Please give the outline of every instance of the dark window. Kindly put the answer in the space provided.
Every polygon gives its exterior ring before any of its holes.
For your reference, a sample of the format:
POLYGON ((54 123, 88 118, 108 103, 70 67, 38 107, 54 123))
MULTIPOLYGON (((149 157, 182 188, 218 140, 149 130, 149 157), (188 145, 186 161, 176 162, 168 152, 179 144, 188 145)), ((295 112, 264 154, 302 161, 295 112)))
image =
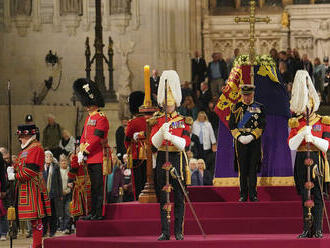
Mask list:
POLYGON ((310 2, 310 0, 294 0, 294 4, 309 4, 310 2))
POLYGON ((267 6, 277 7, 281 7, 282 5, 282 0, 266 0, 265 3, 267 6))
POLYGON ((235 5, 235 2, 232 0, 217 0, 216 3, 216 7, 221 7, 219 8, 224 7, 233 7, 234 9, 235 5))
POLYGON ((330 3, 330 0, 316 0, 315 3, 316 4, 321 4, 330 3))
MULTIPOLYGON (((250 6, 250 0, 241 0, 241 4, 242 8, 244 6, 250 6)), ((257 3, 256 4, 257 6, 257 3)))

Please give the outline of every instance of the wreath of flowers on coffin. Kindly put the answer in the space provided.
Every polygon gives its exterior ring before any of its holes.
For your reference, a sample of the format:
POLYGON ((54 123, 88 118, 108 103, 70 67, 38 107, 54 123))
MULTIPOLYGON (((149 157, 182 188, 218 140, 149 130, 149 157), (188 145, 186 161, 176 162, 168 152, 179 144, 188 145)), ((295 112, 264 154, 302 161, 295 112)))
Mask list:
MULTIPOLYGON (((276 66, 276 64, 274 60, 270 55, 265 55, 265 54, 263 55, 256 55, 254 65, 269 66, 276 66)), ((249 58, 249 55, 239 55, 234 61, 233 66, 251 65, 249 58)))

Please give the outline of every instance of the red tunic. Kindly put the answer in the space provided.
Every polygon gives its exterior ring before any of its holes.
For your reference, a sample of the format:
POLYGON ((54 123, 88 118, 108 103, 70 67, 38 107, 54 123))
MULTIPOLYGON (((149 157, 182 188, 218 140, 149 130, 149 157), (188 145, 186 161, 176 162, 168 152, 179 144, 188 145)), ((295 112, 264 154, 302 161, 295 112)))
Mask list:
POLYGON ((144 134, 146 130, 146 117, 142 115, 141 116, 137 116, 129 121, 125 130, 125 147, 131 151, 133 160, 134 159, 141 159, 141 157, 139 157, 139 152, 142 147, 143 149, 144 142, 143 140, 145 136, 144 134), (134 141, 133 136, 135 132, 140 132, 139 139, 137 142, 134 141))
POLYGON ((44 151, 40 143, 35 140, 23 150, 20 153, 16 162, 14 166, 16 173, 16 178, 18 182, 17 186, 18 188, 18 213, 19 219, 24 220, 31 220, 40 219, 46 216, 46 213, 49 217, 51 215, 50 202, 47 191, 45 183, 43 179, 42 174, 44 163, 44 157, 45 159, 44 151))
MULTIPOLYGON (((330 117, 324 117, 317 115, 315 117, 310 120, 310 124, 312 127, 312 135, 316 137, 322 138, 328 140, 329 143, 330 139, 330 123, 328 123, 328 118, 330 117)), ((293 137, 298 134, 299 131, 303 129, 306 125, 306 119, 302 117, 297 117, 299 118, 293 118, 290 120, 290 124, 289 124, 291 128, 290 134, 288 140, 289 140, 293 137)), ((301 147, 306 145, 306 141, 304 139, 300 145, 300 147, 301 147)))
POLYGON ((103 146, 107 143, 107 139, 109 127, 109 123, 107 118, 104 113, 98 110, 90 114, 86 118, 82 135, 80 142, 81 143, 80 147, 80 151, 81 151, 87 154, 87 164, 103 163, 103 146))
POLYGON ((71 163, 71 168, 68 174, 69 179, 74 180, 74 186, 72 196, 72 200, 70 204, 70 210, 71 216, 77 216, 88 215, 91 209, 91 186, 90 179, 88 173, 87 168, 80 164, 79 166, 77 156, 73 156, 71 163), (85 212, 86 207, 88 210, 86 214, 86 210, 85 212))
MULTIPOLYGON (((167 121, 171 124, 169 128, 169 132, 173 135, 184 138, 186 141, 186 145, 184 146, 188 147, 190 144, 190 127, 192 123, 191 118, 185 118, 184 116, 180 115, 176 112, 174 112, 170 115, 168 115, 168 119, 167 121)), ((156 123, 153 127, 151 133, 151 138, 155 135, 165 122, 165 115, 163 115, 158 118, 156 123)), ((162 147, 166 145, 166 140, 163 140, 162 147)), ((168 142, 169 147, 173 147, 174 145, 170 142, 168 142)))

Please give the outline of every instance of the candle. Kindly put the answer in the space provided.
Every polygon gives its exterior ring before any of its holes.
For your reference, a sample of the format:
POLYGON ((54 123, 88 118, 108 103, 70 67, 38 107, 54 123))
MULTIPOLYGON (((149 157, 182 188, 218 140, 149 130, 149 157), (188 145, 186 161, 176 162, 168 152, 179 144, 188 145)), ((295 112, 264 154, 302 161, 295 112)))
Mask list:
POLYGON ((144 68, 144 80, 145 88, 145 92, 144 107, 150 107, 151 105, 151 100, 150 83, 150 67, 149 65, 145 65, 144 68))

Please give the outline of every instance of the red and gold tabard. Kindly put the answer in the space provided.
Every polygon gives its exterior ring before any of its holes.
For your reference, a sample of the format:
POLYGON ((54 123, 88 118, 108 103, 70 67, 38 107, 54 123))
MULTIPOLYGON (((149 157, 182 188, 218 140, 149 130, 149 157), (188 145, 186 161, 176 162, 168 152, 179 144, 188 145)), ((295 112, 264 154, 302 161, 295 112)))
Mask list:
MULTIPOLYGON (((312 126, 312 131, 311 131, 313 136, 324 139, 330 142, 330 117, 328 116, 322 116, 315 114, 313 114, 310 119, 309 125, 312 126)), ((306 126, 306 119, 302 116, 295 118, 291 118, 289 121, 289 125, 291 129, 290 134, 288 140, 289 140, 300 132, 304 130, 306 126)), ((298 151, 307 151, 306 142, 307 141, 303 140, 298 149, 298 151)), ((310 149, 313 150, 318 151, 319 149, 314 146, 311 143, 310 149)))
MULTIPOLYGON (((169 132, 173 135, 184 138, 186 141, 185 147, 186 146, 187 148, 190 144, 191 139, 190 138, 190 133, 189 131, 192 124, 192 118, 179 115, 176 111, 171 114, 168 114, 167 122, 170 123, 169 132)), ((156 123, 153 127, 151 133, 151 140, 154 134, 155 135, 165 122, 165 114, 161 114, 157 119, 156 123)), ((176 150, 175 146, 170 142, 168 140, 168 145, 169 151, 172 151, 172 149, 176 150)), ((167 141, 164 138, 162 145, 158 150, 165 150, 165 146, 167 141)))
POLYGON ((133 154, 132 155, 132 159, 146 159, 144 155, 145 145, 144 138, 145 140, 146 122, 146 117, 142 115, 138 115, 129 121, 125 130, 125 146, 129 153, 133 154), (133 140, 134 133, 138 133, 137 132, 139 133, 138 141, 133 140))
POLYGON ((107 139, 109 127, 109 123, 107 118, 104 113, 99 110, 97 110, 90 114, 86 118, 83 131, 80 142, 81 143, 80 147, 80 151, 85 153, 87 156, 87 164, 103 163, 103 148, 107 143, 107 139))
POLYGON ((16 173, 17 184, 18 192, 18 216, 20 220, 31 220, 40 219, 46 216, 51 216, 50 202, 47 191, 45 183, 42 176, 42 172, 44 167, 44 162, 45 156, 44 151, 40 143, 35 140, 23 150, 20 153, 16 162, 14 166, 16 173))
POLYGON ((73 180, 74 186, 72 194, 72 200, 70 204, 70 210, 71 216, 79 216, 88 215, 91 210, 91 184, 87 168, 83 165, 79 165, 76 156, 71 160, 71 168, 68 174, 69 179, 73 180), (89 210, 85 213, 86 208, 89 210))

